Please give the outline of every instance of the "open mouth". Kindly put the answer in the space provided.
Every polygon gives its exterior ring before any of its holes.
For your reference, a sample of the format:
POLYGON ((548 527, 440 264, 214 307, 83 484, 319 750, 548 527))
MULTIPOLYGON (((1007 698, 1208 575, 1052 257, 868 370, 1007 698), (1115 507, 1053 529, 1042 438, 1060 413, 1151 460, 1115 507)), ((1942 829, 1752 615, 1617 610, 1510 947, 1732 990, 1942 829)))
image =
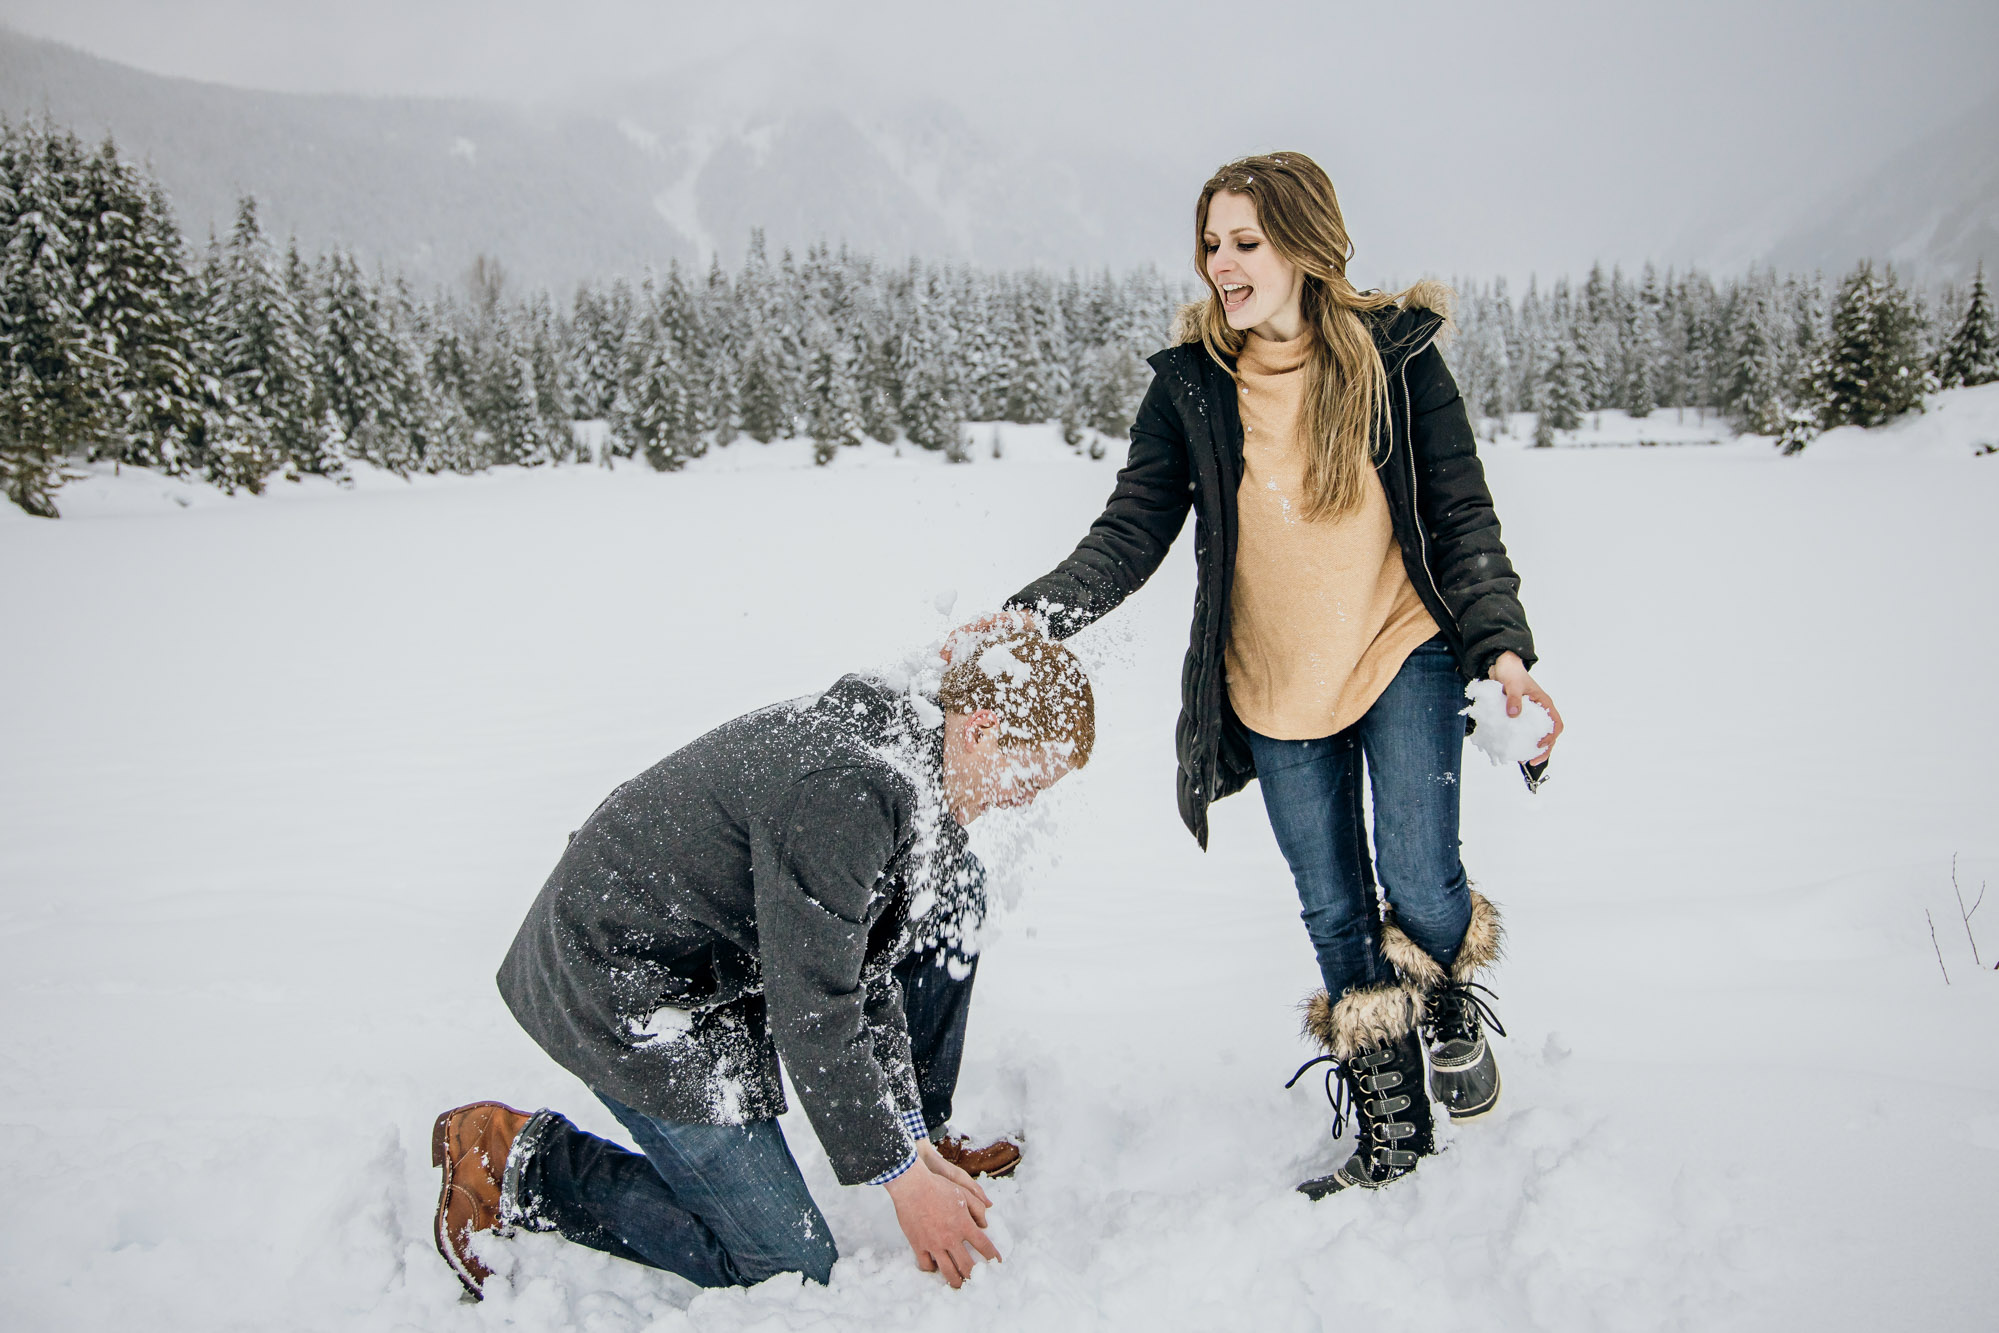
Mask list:
POLYGON ((1254 289, 1248 284, 1222 284, 1220 289, 1226 311, 1233 313, 1246 304, 1254 289))

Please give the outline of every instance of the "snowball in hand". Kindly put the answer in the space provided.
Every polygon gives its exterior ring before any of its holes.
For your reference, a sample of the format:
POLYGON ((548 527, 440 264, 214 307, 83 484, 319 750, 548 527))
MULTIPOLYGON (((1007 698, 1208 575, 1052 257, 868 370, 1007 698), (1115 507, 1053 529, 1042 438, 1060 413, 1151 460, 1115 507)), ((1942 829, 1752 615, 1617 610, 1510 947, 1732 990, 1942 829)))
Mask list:
POLYGON ((1546 708, 1531 699, 1522 698, 1519 716, 1508 716, 1505 687, 1497 680, 1483 679, 1469 683, 1465 693, 1472 703, 1460 713, 1470 716, 1476 725, 1469 739, 1497 765, 1532 761, 1540 751, 1541 742, 1554 729, 1553 720, 1546 708))

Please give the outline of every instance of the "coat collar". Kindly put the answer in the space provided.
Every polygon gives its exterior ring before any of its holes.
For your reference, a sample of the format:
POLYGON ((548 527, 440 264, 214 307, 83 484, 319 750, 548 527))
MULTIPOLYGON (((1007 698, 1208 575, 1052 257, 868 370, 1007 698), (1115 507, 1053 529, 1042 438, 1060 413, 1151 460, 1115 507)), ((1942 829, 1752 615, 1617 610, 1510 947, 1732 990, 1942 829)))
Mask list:
MULTIPOLYGON (((1446 322, 1445 314, 1426 305, 1412 303, 1409 307, 1391 307, 1367 316, 1378 352, 1382 356, 1385 374, 1393 378, 1409 359, 1435 342, 1446 322)), ((1202 366, 1218 368, 1198 339, 1168 347, 1148 358, 1148 363, 1159 373, 1175 371, 1183 384, 1193 387, 1202 383, 1202 366)))

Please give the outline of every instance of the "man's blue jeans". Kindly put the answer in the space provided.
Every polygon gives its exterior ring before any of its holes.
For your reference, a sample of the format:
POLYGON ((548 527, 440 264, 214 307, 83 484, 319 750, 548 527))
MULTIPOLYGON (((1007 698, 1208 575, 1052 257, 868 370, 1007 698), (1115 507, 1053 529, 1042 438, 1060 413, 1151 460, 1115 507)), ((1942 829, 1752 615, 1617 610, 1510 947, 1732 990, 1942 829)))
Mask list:
POLYGON ((541 1111, 523 1132, 525 1164, 514 1194, 514 1221, 528 1230, 554 1230, 569 1239, 642 1264, 674 1272, 703 1287, 751 1285, 782 1272, 799 1272, 824 1284, 838 1255, 829 1227, 814 1202, 775 1119, 720 1127, 657 1120, 599 1093, 641 1149, 639 1154, 580 1130, 559 1114, 541 1111))
POLYGON ((1330 737, 1298 741, 1248 734, 1272 831, 1294 875, 1304 921, 1329 995, 1394 981, 1395 973, 1381 952, 1376 875, 1400 928, 1445 968, 1454 961, 1470 919, 1469 887, 1459 854, 1459 801, 1465 680, 1446 641, 1436 636, 1413 651, 1384 692, 1360 720, 1330 737), (1361 785, 1363 759, 1373 794, 1373 856, 1368 851, 1361 785))
MULTIPOLYGON (((554 1230, 566 1238, 626 1259, 674 1272, 703 1287, 752 1285, 780 1272, 798 1272, 824 1284, 838 1255, 835 1242, 774 1119, 729 1127, 659 1121, 599 1093, 600 1098, 632 1136, 639 1153, 587 1133, 553 1112, 540 1112, 524 1131, 524 1167, 516 1191, 517 1223, 528 1230, 554 1230)), ((926 1123, 933 1134, 948 1120, 960 1063, 976 962, 941 944, 898 964, 926 1123)))

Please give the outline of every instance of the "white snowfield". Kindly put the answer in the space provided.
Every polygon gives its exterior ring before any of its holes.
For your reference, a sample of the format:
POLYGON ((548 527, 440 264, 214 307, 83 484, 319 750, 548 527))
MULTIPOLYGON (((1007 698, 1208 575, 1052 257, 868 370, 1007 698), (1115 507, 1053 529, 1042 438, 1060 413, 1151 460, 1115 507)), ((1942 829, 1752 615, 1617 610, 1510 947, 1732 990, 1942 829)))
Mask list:
MULTIPOLYGON (((1011 1243, 959 1293, 914 1270, 882 1190, 838 1188, 801 1117, 785 1125, 845 1255, 826 1289, 779 1277, 754 1290, 712 1292, 539 1235, 495 1244, 490 1300, 471 1305, 432 1248, 431 1117, 474 1098, 559 1108, 599 1133, 612 1118, 515 1027, 491 977, 566 835, 614 785, 720 720, 893 658, 996 602, 1070 550, 1107 494, 1115 465, 1030 447, 963 467, 887 456, 881 466, 570 469, 169 503, 159 478, 101 478, 63 492, 64 520, 1 519, 0 979, 0 1328, 86 1330, 892 1330, 1977 1329, 1999 1322, 1999 891, 1977 916, 1978 966, 1950 884, 1999 886, 1994 539, 1999 457, 1897 444, 1908 426, 1786 460, 1761 443, 1685 449, 1492 450, 1488 469, 1566 733, 1542 793, 1467 755, 1464 846, 1472 877, 1505 911, 1510 949, 1497 975, 1503 1102, 1395 1188, 1308 1203, 1291 1186, 1340 1160, 1316 1077, 1280 1086, 1308 1054, 1295 1011, 1317 974, 1256 789, 1219 804, 1205 856, 1176 820, 1171 739, 1192 590, 1190 539, 1137 599, 1078 639, 1102 708, 1097 758, 1033 809, 975 829, 1002 880, 974 1003, 959 1124, 1026 1137, 1023 1171, 991 1187, 1011 1243)), ((1950 396, 1920 429, 1989 416, 1998 387, 1950 396)))

